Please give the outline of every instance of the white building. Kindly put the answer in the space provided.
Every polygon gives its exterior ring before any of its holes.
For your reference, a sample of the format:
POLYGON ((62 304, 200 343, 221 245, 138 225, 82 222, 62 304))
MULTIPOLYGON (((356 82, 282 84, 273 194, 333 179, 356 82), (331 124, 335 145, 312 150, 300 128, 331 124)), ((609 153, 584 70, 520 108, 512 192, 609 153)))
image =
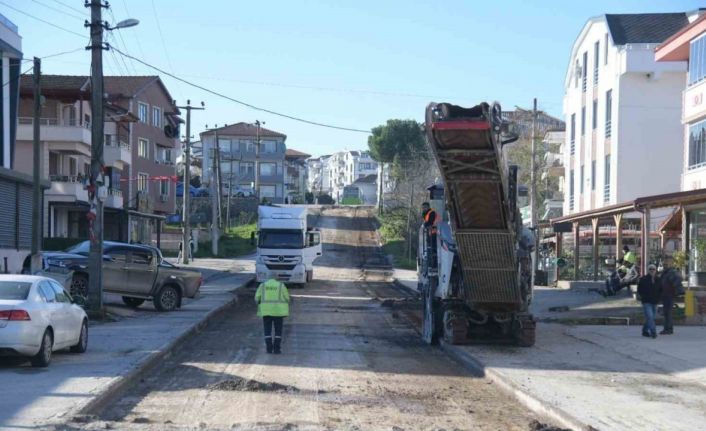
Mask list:
POLYGON ((681 98, 686 67, 685 62, 657 63, 654 58, 654 48, 688 23, 687 13, 660 13, 655 14, 637 14, 603 15, 589 19, 573 45, 564 84, 565 93, 563 110, 567 125, 564 161, 567 184, 564 202, 564 214, 579 212, 627 201, 642 196, 679 191, 683 160, 681 113, 681 98))
POLYGON ((540 211, 540 220, 546 220, 562 216, 563 211, 565 179, 564 160, 565 131, 549 131, 545 135, 542 143, 546 149, 544 156, 545 160, 545 168, 541 176, 541 181, 553 181, 555 178, 557 182, 557 189, 548 194, 543 203, 544 209, 540 211))
POLYGON ((325 155, 314 158, 307 159, 307 189, 316 196, 323 193, 330 194, 329 186, 329 182, 327 164, 330 155, 325 155))
POLYGON ((329 194, 338 202, 343 195, 343 188, 352 184, 359 179, 373 174, 377 174, 378 167, 378 163, 372 159, 368 151, 341 151, 333 154, 326 159, 325 163, 322 162, 322 189, 329 194))

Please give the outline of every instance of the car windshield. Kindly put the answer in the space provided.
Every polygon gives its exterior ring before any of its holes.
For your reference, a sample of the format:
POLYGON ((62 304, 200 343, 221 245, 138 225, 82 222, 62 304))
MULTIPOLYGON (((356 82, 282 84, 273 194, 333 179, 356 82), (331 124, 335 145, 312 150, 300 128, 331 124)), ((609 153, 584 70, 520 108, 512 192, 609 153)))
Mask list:
POLYGON ((77 254, 85 256, 88 256, 90 252, 90 241, 84 241, 71 247, 65 250, 66 253, 77 254))
POLYGON ((302 232, 298 230, 261 230, 259 234, 259 248, 266 248, 295 249, 300 249, 304 247, 304 242, 302 232))
POLYGON ((0 281, 0 300, 26 300, 28 296, 31 285, 31 283, 25 282, 4 281, 0 281))

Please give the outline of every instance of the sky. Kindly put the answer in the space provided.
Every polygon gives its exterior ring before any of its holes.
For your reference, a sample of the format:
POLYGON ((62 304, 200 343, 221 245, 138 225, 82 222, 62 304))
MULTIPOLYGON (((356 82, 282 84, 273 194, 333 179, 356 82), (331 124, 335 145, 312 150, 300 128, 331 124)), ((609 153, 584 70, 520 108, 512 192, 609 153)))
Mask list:
MULTIPOLYGON (((427 1, 311 0, 282 1, 200 0, 110 0, 111 7, 103 17, 113 24, 128 17, 140 20, 139 26, 111 31, 107 41, 122 51, 181 78, 248 104, 318 123, 366 131, 393 118, 423 120, 425 107, 430 102, 450 102, 470 106, 485 101, 499 101, 505 109, 530 108, 535 96, 540 109, 561 118, 563 83, 573 42, 589 17, 607 13, 681 12, 704 6, 702 2, 690 0, 622 0, 581 2, 525 0, 483 2, 468 0, 427 1)), ((160 75, 178 104, 205 102, 205 111, 192 111, 192 135, 196 136, 207 126, 264 120, 266 128, 287 134, 287 146, 313 155, 367 148, 367 133, 319 127, 245 107, 175 80, 115 52, 104 53, 104 73, 112 75, 160 75)), ((78 51, 42 60, 43 74, 87 75, 90 71, 90 52, 79 49, 87 45, 88 33, 82 23, 89 15, 81 0, 0 0, 0 12, 19 27, 25 58, 40 57, 67 51, 78 51)))

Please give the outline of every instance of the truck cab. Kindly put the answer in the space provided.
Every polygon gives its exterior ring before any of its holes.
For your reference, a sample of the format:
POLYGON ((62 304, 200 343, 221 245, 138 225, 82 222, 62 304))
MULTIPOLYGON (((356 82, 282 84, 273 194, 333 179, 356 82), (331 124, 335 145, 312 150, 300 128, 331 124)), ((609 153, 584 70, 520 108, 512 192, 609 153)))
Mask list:
POLYGON ((258 211, 258 217, 256 275, 258 283, 273 278, 286 283, 305 284, 313 279, 313 264, 315 259, 322 255, 321 233, 317 230, 307 226, 307 209, 303 207, 285 207, 259 206, 258 211))

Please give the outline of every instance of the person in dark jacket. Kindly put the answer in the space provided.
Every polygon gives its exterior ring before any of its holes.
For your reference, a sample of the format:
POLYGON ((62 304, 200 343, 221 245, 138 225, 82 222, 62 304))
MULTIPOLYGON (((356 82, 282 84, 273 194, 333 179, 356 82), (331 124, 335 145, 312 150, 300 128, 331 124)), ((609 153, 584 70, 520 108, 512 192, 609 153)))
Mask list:
POLYGON ((645 323, 642 329, 642 336, 655 338, 657 337, 655 321, 656 309, 661 297, 662 290, 661 285, 661 281, 657 274, 657 267, 653 264, 648 265, 648 274, 639 279, 638 286, 638 294, 642 303, 643 309, 645 316, 645 323))
POLYGON ((681 276, 677 270, 671 267, 665 269, 660 277, 662 282, 661 301, 663 305, 664 321, 664 327, 660 334, 665 335, 673 334, 673 317, 674 297, 678 294, 678 290, 681 286, 682 282, 681 276))

